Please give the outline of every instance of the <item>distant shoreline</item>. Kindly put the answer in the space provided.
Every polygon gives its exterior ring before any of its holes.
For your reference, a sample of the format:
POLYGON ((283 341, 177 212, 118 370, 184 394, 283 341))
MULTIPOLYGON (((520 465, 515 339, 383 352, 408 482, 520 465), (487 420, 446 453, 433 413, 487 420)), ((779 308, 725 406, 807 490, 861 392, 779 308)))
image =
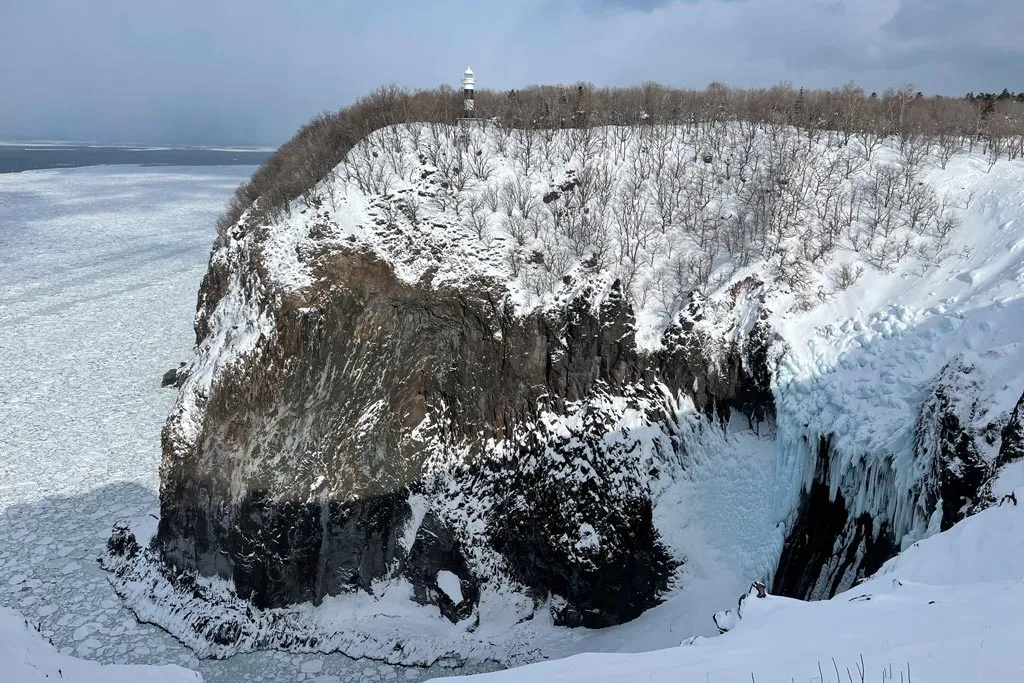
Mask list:
POLYGON ((0 173, 13 173, 25 171, 108 165, 175 166, 261 165, 270 155, 273 150, 218 147, 105 146, 80 143, 39 142, 0 142, 0 173))

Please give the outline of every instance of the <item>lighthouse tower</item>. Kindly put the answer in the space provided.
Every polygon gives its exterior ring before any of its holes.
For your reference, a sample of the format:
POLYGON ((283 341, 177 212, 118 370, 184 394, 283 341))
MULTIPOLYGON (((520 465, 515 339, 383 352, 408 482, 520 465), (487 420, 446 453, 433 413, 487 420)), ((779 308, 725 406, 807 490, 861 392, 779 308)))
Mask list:
POLYGON ((475 109, 474 98, 475 84, 476 80, 473 71, 467 67, 462 80, 464 96, 464 108, 463 117, 469 119, 475 117, 475 109))

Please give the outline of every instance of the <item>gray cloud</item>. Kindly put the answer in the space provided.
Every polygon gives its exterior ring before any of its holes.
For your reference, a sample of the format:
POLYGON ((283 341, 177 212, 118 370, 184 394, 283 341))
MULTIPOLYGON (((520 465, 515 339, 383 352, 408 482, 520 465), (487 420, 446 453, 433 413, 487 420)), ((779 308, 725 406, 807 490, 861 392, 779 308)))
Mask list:
POLYGON ((473 66, 483 87, 507 88, 532 83, 591 81, 598 85, 628 85, 648 80, 699 88, 716 79, 738 87, 765 86, 782 81, 813 87, 829 87, 853 80, 874 91, 910 82, 924 91, 956 94, 972 90, 1022 89, 1020 27, 1024 25, 1024 4, 1017 0, 521 0, 504 4, 449 0, 426 3, 396 0, 285 3, 277 0, 181 0, 173 4, 117 0, 38 0, 0 5, 0 137, 67 138, 154 143, 276 144, 317 111, 336 108, 386 82, 424 88, 456 81, 467 63, 473 66))
MULTIPOLYGON (((609 11, 649 11, 673 4, 674 0, 593 0, 585 5, 596 10, 609 11)), ((701 0, 681 0, 679 1, 696 2, 701 0)))
POLYGON ((996 45, 1009 41, 1019 48, 1024 28, 1024 3, 1007 0, 904 0, 898 10, 883 28, 886 33, 898 39, 915 39, 929 42, 946 41, 956 43, 979 41, 996 45))

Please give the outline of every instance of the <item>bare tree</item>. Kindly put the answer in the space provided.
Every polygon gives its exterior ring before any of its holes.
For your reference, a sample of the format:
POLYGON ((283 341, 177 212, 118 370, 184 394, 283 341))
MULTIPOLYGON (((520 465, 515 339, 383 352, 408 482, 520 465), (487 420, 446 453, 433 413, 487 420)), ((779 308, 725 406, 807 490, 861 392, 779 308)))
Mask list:
POLYGON ((847 289, 855 284, 862 276, 864 272, 864 267, 847 263, 842 263, 830 273, 829 278, 835 290, 842 291, 847 289))
POLYGON ((473 176, 477 180, 485 183, 490 179, 494 172, 496 167, 489 151, 484 145, 471 147, 467 157, 469 169, 473 176))
POLYGON ((489 226, 485 203, 482 197, 478 196, 473 196, 466 203, 466 216, 462 224, 479 240, 484 242, 489 234, 489 226))
POLYGON ((488 185, 483 189, 481 197, 491 213, 497 213, 502 204, 498 187, 492 185, 488 185))
POLYGON ((647 215, 648 200, 645 196, 632 192, 627 186, 623 186, 620 190, 614 211, 616 234, 618 249, 618 265, 625 290, 630 292, 641 263, 641 255, 658 229, 647 215))
POLYGON ((513 134, 514 142, 512 160, 517 174, 525 178, 529 178, 539 162, 538 138, 532 130, 518 129, 513 134))

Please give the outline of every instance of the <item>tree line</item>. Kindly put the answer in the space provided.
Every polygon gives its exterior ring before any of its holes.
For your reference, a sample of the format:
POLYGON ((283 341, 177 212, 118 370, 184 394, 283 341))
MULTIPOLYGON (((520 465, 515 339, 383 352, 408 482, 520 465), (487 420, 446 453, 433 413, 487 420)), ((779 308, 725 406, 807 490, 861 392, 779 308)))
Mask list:
MULTIPOLYGON (((787 126, 799 129, 812 138, 825 132, 843 146, 855 139, 868 153, 892 137, 906 154, 935 154, 943 165, 962 150, 985 152, 992 164, 1002 158, 1015 159, 1024 156, 1024 98, 1005 91, 998 95, 984 93, 958 98, 924 95, 909 86, 870 94, 853 84, 827 90, 796 89, 787 83, 764 89, 733 89, 716 82, 701 90, 672 88, 653 83, 627 88, 597 88, 587 82, 568 86, 531 86, 510 91, 476 90, 476 116, 501 130, 585 130, 601 126, 651 126, 672 124, 689 127, 730 122, 772 127, 787 126)), ((348 155, 357 142, 377 130, 402 123, 455 123, 462 114, 462 93, 448 86, 416 91, 388 85, 335 112, 324 112, 303 126, 260 167, 249 180, 239 186, 217 224, 220 237, 250 209, 253 221, 273 220, 284 213, 292 201, 306 194, 348 155)))

